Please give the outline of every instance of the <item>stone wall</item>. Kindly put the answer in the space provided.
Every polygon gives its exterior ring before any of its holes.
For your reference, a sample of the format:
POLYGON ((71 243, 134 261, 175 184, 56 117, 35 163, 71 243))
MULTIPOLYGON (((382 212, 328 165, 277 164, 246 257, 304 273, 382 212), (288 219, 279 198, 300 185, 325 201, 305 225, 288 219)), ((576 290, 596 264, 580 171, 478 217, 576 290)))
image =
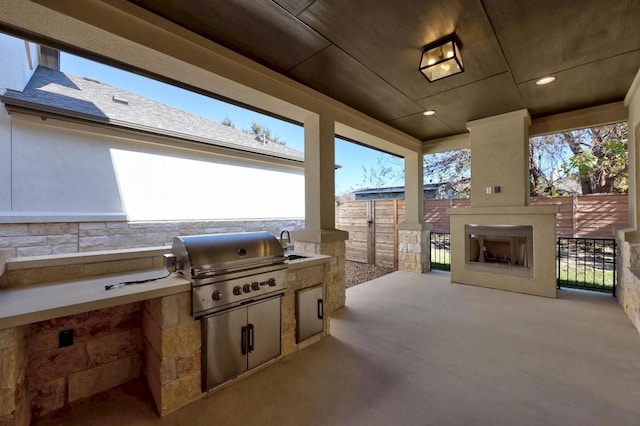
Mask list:
POLYGON ((195 321, 191 315, 191 293, 183 293, 144 301, 144 323, 145 357, 146 361, 144 372, 158 411, 163 416, 184 406, 202 396, 201 389, 201 354, 202 350, 201 329, 201 321, 195 321))
POLYGON ((640 334, 640 244, 631 244, 618 238, 618 284, 616 292, 618 301, 623 308, 640 334))
POLYGON ((120 249, 171 245, 174 236, 216 233, 258 231, 268 231, 279 237, 281 230, 293 231, 304 227, 304 220, 298 219, 273 220, 202 221, 172 222, 92 222, 0 224, 0 251, 8 252, 13 256, 35 256, 120 249))
POLYGON ((25 326, 25 336, 28 365, 26 369, 26 375, 28 382, 28 395, 33 417, 39 417, 59 409, 76 400, 82 399, 126 382, 140 376, 143 358, 142 320, 143 312, 142 303, 134 303, 110 308, 106 308, 35 323, 25 326), (73 345, 58 348, 59 333, 64 330, 73 330, 73 345))
POLYGON ((26 426, 30 424, 31 418, 27 388, 26 374, 27 366, 25 352, 25 327, 14 327, 16 328, 0 329, 0 426, 26 426))
POLYGON ((399 245, 398 250, 398 268, 403 271, 419 273, 423 273, 430 270, 430 257, 429 253, 430 247, 430 230, 417 230, 399 229, 398 232, 399 245))

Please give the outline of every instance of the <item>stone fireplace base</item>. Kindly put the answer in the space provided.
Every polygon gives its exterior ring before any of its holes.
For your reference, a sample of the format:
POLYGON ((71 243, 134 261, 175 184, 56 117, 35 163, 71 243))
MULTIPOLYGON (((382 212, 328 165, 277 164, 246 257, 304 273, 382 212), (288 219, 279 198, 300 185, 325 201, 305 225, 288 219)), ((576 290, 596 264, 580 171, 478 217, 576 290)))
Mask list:
POLYGON ((451 282, 460 283, 549 297, 556 297, 556 222, 557 206, 526 206, 522 207, 487 207, 451 208, 446 211, 450 215, 451 230, 451 282), (519 242, 523 237, 523 231, 531 229, 531 234, 524 246, 519 242), (474 250, 482 250, 479 241, 486 246, 489 262, 484 257, 484 253, 475 253, 474 250), (470 229, 480 230, 489 233, 482 237, 478 232, 470 233, 470 229), (523 254, 517 255, 517 251, 526 252, 526 257, 522 258, 523 254), (501 254, 491 254, 492 250, 501 254), (510 231, 514 235, 507 235, 510 231))

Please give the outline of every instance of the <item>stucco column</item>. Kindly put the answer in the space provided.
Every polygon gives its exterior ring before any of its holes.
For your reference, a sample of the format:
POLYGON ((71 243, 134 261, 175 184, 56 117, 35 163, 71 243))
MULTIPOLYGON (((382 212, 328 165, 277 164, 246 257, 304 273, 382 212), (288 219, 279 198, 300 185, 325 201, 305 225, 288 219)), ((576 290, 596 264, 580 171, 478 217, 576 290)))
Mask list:
POLYGON ((421 273, 429 271, 430 255, 430 224, 424 224, 424 196, 423 173, 423 155, 417 151, 405 155, 405 222, 398 224, 398 266, 400 270, 421 273))
POLYGON ((528 137, 531 121, 527 110, 520 110, 492 117, 468 122, 467 127, 470 132, 471 158, 471 201, 472 207, 485 207, 524 206, 529 204, 529 196, 528 137))
POLYGON ((346 297, 345 254, 345 241, 348 237, 348 232, 335 230, 335 122, 332 116, 319 114, 308 118, 304 123, 305 133, 305 229, 293 233, 296 251, 328 255, 334 258, 331 263, 324 283, 331 300, 330 310, 336 309, 344 305, 346 297))
POLYGON ((335 199, 334 195, 335 189, 335 145, 334 141, 335 131, 335 122, 330 116, 316 115, 307 121, 304 126, 305 142, 305 229, 317 231, 324 229, 329 230, 335 229, 335 199))
POLYGON ((629 221, 628 227, 617 230, 616 234, 619 252, 618 263, 618 287, 616 291, 618 302, 623 308, 636 328, 640 333, 640 273, 637 272, 640 267, 640 232, 637 227, 640 222, 640 208, 638 204, 640 198, 638 194, 640 187, 640 134, 640 70, 639 70, 624 100, 624 104, 628 109, 628 145, 629 221))

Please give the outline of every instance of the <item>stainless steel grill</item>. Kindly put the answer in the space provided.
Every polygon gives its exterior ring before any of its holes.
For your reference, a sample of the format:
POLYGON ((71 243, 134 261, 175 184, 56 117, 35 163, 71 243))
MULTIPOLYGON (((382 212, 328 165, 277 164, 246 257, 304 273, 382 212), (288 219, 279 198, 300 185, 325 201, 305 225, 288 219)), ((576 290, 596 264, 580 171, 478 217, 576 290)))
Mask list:
POLYGON ((190 280, 192 285, 192 315, 202 321, 203 344, 202 363, 202 389, 205 391, 281 355, 281 309, 280 296, 285 292, 287 267, 282 247, 278 240, 269 232, 251 232, 252 233, 217 234, 175 237, 173 243, 172 254, 166 256, 166 266, 171 270, 176 271, 190 280))
POLYGON ((190 280, 192 284, 192 315, 198 317, 262 299, 282 293, 286 290, 286 273, 287 267, 282 247, 275 236, 267 232, 249 232, 245 233, 214 234, 174 237, 172 252, 167 261, 169 268, 175 270, 190 280))

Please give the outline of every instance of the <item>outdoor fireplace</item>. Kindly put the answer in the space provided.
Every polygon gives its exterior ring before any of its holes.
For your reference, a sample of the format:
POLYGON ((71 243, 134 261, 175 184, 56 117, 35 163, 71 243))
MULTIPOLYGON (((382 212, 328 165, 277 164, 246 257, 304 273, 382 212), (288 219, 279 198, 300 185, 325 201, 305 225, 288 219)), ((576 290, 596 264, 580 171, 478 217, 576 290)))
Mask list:
POLYGON ((475 266, 478 270, 523 276, 531 276, 533 268, 533 227, 526 225, 522 226, 514 225, 483 225, 465 224, 465 254, 467 267, 473 269, 475 266))
POLYGON ((447 210, 450 217, 451 233, 451 278, 453 282, 550 297, 556 297, 556 279, 555 275, 556 247, 555 223, 558 206, 529 206, 513 207, 485 207, 451 208, 447 210))

